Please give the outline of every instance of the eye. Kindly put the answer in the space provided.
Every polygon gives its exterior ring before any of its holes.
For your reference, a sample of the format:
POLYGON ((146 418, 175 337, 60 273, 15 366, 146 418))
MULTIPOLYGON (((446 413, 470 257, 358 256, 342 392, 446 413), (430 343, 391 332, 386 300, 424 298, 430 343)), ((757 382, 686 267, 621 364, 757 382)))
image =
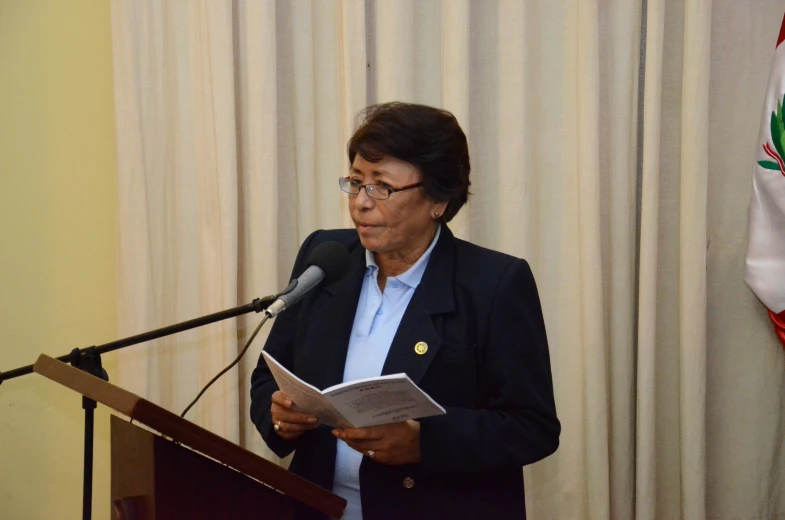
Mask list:
POLYGON ((354 178, 350 178, 349 181, 352 187, 354 188, 358 188, 361 186, 362 182, 360 179, 354 178))
POLYGON ((390 185, 384 182, 377 182, 376 185, 378 187, 387 190, 390 188, 390 185))

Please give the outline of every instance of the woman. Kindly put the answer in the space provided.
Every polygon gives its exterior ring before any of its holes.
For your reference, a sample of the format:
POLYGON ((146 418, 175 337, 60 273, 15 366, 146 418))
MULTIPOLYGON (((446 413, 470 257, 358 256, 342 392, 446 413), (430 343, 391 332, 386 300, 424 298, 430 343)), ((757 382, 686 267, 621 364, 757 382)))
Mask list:
MULTIPOLYGON (((252 376, 252 419, 270 448, 282 457, 296 450, 289 469, 347 499, 347 519, 525 518, 522 466, 542 459, 557 450, 560 427, 555 411, 548 348, 537 290, 527 262, 456 239, 446 226, 468 199, 470 164, 466 137, 451 113, 420 105, 391 103, 366 108, 364 122, 348 143, 350 173, 338 182, 348 199, 355 230, 316 231, 303 243, 291 276, 302 274, 305 259, 317 244, 331 240, 346 245, 353 263, 346 278, 313 291, 300 303, 279 316, 264 349, 302 379, 319 388, 367 377, 404 372, 447 411, 445 415, 374 427, 342 430, 320 425, 316 418, 293 410, 291 399, 279 391, 262 357, 252 376)), ((312 510, 298 512, 298 518, 319 518, 312 510)))

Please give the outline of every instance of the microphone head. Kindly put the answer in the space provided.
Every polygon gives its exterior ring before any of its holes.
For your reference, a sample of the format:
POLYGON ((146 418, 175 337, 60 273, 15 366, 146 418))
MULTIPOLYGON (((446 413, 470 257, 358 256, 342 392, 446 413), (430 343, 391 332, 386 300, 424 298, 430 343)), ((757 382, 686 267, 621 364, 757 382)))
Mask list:
POLYGON ((323 270, 325 274, 324 284, 328 285, 343 278, 348 273, 350 265, 350 255, 344 246, 337 242, 333 241, 327 241, 316 246, 310 254, 306 262, 306 267, 316 266, 323 270))

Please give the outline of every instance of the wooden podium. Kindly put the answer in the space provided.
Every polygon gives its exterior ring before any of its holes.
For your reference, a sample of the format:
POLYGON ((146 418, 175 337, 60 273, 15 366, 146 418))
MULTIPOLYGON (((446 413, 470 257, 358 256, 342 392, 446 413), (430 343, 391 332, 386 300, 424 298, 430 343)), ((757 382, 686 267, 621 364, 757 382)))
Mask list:
POLYGON ((295 506, 299 503, 336 518, 342 517, 346 504, 344 499, 136 395, 46 355, 41 355, 34 366, 34 371, 102 404, 160 433, 155 434, 117 416, 111 417, 111 484, 112 518, 122 520, 234 519, 238 518, 271 519, 293 519, 295 506))

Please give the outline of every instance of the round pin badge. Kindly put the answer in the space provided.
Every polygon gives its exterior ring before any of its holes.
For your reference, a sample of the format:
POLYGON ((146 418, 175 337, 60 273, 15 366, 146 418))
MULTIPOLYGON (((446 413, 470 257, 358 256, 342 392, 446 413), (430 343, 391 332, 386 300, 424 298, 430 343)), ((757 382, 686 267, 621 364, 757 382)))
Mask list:
POLYGON ((417 354, 422 355, 426 353, 428 349, 428 347, 427 343, 423 342, 419 342, 415 345, 414 349, 417 354))

